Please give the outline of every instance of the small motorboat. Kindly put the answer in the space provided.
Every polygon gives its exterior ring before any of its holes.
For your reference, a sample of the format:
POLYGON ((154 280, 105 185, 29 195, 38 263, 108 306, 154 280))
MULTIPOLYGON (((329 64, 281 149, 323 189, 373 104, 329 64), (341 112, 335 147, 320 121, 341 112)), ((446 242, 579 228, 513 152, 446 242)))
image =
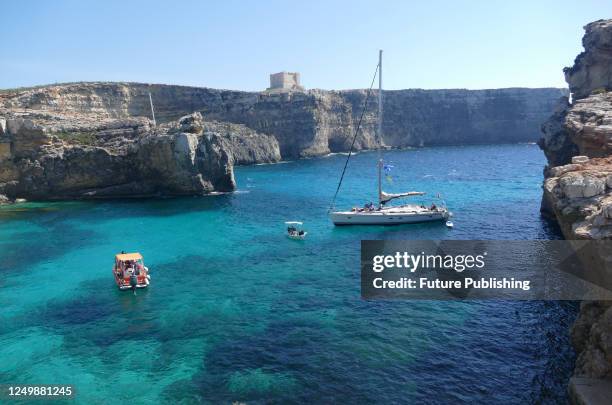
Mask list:
POLYGON ((304 240, 307 234, 308 233, 304 231, 302 227, 304 223, 297 221, 288 221, 284 223, 287 225, 287 235, 290 239, 299 240, 304 240))
POLYGON ((126 290, 130 289, 134 290, 138 288, 145 288, 149 286, 150 280, 149 269, 144 264, 142 255, 139 253, 125 253, 123 252, 115 256, 115 263, 113 269, 113 275, 117 285, 120 290, 126 290))
POLYGON ((450 221, 446 221, 446 226, 449 228, 453 228, 454 226, 453 222, 449 220, 450 221))

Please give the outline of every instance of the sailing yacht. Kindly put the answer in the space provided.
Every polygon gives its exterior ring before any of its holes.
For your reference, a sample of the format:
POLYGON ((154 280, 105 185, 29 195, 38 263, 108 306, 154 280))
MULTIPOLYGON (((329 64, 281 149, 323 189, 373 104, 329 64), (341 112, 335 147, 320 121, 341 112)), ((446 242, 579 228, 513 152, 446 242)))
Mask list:
MULTIPOLYGON (((391 225, 437 221, 447 221, 452 214, 442 201, 439 207, 433 203, 428 207, 417 204, 408 204, 393 206, 386 206, 386 204, 395 199, 425 195, 425 192, 413 191, 393 194, 384 192, 382 188, 382 171, 384 167, 384 160, 380 157, 378 161, 378 206, 368 205, 363 208, 354 208, 348 211, 333 211, 333 202, 330 217, 334 225, 391 225)), ((382 50, 379 50, 379 62, 377 68, 379 80, 378 105, 378 131, 379 137, 382 141, 382 50)), ((339 191, 345 171, 343 171, 336 193, 339 191)), ((345 166, 345 170, 351 155, 352 145, 345 166)), ((355 133, 355 138, 359 130, 360 122, 355 133)), ((364 109, 367 107, 367 96, 364 109)))

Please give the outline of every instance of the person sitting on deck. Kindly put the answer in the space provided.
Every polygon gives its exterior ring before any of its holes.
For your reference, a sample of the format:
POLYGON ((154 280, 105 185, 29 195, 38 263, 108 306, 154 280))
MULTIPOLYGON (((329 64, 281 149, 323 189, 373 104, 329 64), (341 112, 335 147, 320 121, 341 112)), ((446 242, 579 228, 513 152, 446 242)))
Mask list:
POLYGON ((437 206, 436 208, 435 202, 434 204, 433 202, 430 208, 431 211, 436 210, 437 206))
POLYGON ((364 205, 364 211, 374 211, 374 204, 371 202, 369 202, 364 205))

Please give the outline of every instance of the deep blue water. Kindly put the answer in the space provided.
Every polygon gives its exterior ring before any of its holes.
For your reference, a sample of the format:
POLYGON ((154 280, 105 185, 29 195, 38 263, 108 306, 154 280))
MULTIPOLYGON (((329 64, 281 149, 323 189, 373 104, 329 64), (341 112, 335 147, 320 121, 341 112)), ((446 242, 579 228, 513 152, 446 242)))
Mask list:
MULTIPOLYGON (((544 157, 534 145, 510 145, 432 148, 385 152, 385 159, 394 165, 392 184, 385 185, 386 191, 419 190, 434 194, 440 190, 455 216, 453 231, 438 223, 389 227, 333 227, 326 215, 345 157, 340 155, 280 164, 236 168, 237 194, 173 199, 93 202, 29 203, 0 208, 0 383, 72 384, 77 390, 77 403, 152 403, 307 402, 512 403, 564 401, 566 385, 574 360, 567 333, 577 309, 573 303, 481 301, 477 302, 392 302, 360 300, 359 249, 360 239, 558 239, 559 231, 538 216, 544 157), (152 274, 152 287, 135 295, 116 290, 111 273, 114 254, 121 250, 142 252, 152 274), (303 220, 310 235, 305 242, 291 241, 284 236, 284 220, 303 220)), ((376 152, 353 156, 337 207, 349 207, 376 198, 376 152)))

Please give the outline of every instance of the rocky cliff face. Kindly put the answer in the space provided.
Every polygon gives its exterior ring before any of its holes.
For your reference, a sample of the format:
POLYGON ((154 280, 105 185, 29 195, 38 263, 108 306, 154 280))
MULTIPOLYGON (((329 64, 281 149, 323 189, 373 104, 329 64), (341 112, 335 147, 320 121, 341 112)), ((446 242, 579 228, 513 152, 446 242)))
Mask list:
POLYGON ((205 121, 203 125, 204 132, 210 134, 214 134, 218 136, 222 144, 229 154, 232 165, 245 165, 265 163, 275 163, 281 160, 280 150, 278 142, 273 136, 259 133, 241 124, 234 124, 226 122, 209 121, 205 121))
MULTIPOLYGON (((612 91, 612 20, 601 20, 586 25, 583 43, 586 50, 577 57, 573 67, 564 69, 574 101, 571 105, 566 101, 543 126, 544 135, 540 143, 548 158, 549 164, 545 171, 545 178, 542 212, 555 217, 567 239, 612 239, 612 91)), ((578 354, 575 375, 596 378, 612 378, 612 302, 583 302, 579 316, 572 330, 572 340, 578 354)), ((573 385, 574 394, 582 389, 583 385, 573 385)))
MULTIPOLYGON (((332 152, 348 151, 367 94, 366 90, 289 92, 247 92, 178 86, 129 83, 74 83, 0 92, 0 193, 10 197, 40 198, 74 198, 163 194, 185 194, 229 190, 233 189, 232 168, 234 164, 272 163, 280 160, 322 155, 332 152), (175 131, 182 125, 178 120, 196 111, 199 130, 175 131), (149 92, 154 102, 158 128, 151 126, 149 92)), ((384 92, 383 139, 377 133, 377 93, 372 93, 355 146, 356 150, 390 147, 486 143, 507 143, 533 141, 539 124, 552 110, 558 98, 565 93, 562 89, 516 89, 490 90, 405 90, 384 92)))
POLYGON ((384 126, 385 142, 391 146, 412 146, 427 145, 511 143, 535 141, 533 130, 534 126, 538 128, 543 119, 552 112, 558 99, 566 93, 563 89, 515 89, 479 90, 421 90, 393 91, 384 93, 385 122, 384 126))
MULTIPOLYGON (((129 83, 82 83, 42 87, 29 90, 0 93, 0 105, 13 109, 90 114, 117 119, 150 115, 148 92, 152 94, 158 121, 167 122, 196 111, 201 112, 205 119, 244 125, 256 132, 273 136, 277 139, 282 157, 288 159, 347 151, 366 96, 365 90, 333 91, 312 90, 307 92, 244 92, 191 87, 129 83)), ((383 146, 398 147, 459 144, 528 142, 537 140, 539 125, 553 110, 558 99, 566 93, 563 89, 529 89, 514 88, 491 90, 412 90, 384 91, 384 139, 379 139, 376 133, 377 111, 377 93, 373 92, 362 125, 362 131, 355 145, 357 149, 371 149, 383 146)))
POLYGON ((586 98, 594 92, 603 92, 612 90, 612 20, 599 20, 588 24, 585 28, 585 34, 582 41, 584 51, 576 57, 573 67, 564 68, 565 77, 571 92, 576 99, 586 98))
POLYGON ((259 134, 242 126, 204 121, 198 112, 153 128, 149 119, 142 117, 116 118, 76 113, 55 114, 49 111, 25 111, 4 110, 4 118, 0 122, 0 194, 5 199, 25 198, 30 199, 57 199, 90 198, 201 194, 217 191, 225 192, 234 190, 233 164, 250 163, 257 161, 277 161, 280 157, 277 143, 273 138, 259 134))

